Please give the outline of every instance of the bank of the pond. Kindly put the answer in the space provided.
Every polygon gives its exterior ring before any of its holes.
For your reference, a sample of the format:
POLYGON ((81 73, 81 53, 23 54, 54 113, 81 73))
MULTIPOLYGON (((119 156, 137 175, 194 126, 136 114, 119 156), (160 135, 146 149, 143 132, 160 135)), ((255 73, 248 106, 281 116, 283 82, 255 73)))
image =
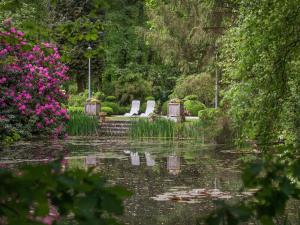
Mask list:
POLYGON ((188 121, 181 123, 177 123, 171 120, 164 118, 156 118, 155 120, 151 120, 148 118, 144 118, 132 117, 134 118, 118 117, 106 118, 106 122, 99 122, 99 117, 88 116, 81 112, 71 112, 70 120, 67 124, 67 132, 69 136, 105 136, 128 137, 132 139, 150 139, 154 138, 165 139, 188 139, 199 140, 203 143, 209 143, 213 141, 221 129, 213 124, 209 126, 198 119, 188 121))

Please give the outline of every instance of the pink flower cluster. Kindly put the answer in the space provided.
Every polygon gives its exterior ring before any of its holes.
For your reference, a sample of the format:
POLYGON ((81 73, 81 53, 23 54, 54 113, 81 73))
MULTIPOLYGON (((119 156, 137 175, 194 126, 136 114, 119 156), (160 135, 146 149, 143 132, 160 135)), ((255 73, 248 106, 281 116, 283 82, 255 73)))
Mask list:
POLYGON ((7 111, 7 109, 11 109, 17 113, 20 121, 34 121, 33 127, 33 131, 43 132, 43 131, 57 135, 61 135, 64 131, 64 126, 69 117, 66 109, 62 107, 62 103, 66 101, 67 97, 61 88, 64 82, 68 80, 67 72, 68 68, 61 62, 61 58, 57 48, 49 43, 36 44, 32 47, 25 38, 23 32, 19 31, 15 28, 11 27, 12 28, 0 30, 0 61, 5 62, 0 69, 0 116, 5 117, 5 115, 1 115, 1 111, 7 111))

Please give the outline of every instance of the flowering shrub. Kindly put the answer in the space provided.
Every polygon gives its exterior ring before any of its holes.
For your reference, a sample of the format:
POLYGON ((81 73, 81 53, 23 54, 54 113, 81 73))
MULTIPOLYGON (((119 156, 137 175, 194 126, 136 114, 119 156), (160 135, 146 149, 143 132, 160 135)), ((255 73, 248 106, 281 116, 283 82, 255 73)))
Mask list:
POLYGON ((29 136, 33 134, 52 134, 58 137, 64 134, 64 128, 65 122, 70 118, 62 104, 67 98, 65 94, 61 89, 62 84, 68 79, 66 73, 68 68, 61 63, 58 49, 49 43, 33 44, 26 40, 23 33, 8 25, 5 25, 0 28, 0 128, 0 141, 6 140, 14 134, 17 133, 23 136, 29 136))

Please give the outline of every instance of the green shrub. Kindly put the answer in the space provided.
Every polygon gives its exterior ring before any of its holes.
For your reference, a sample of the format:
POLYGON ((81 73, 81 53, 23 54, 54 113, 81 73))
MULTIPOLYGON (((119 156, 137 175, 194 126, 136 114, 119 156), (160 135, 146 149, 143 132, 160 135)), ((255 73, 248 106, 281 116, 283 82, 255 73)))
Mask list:
POLYGON ((105 99, 105 94, 103 92, 99 91, 93 94, 94 98, 95 98, 100 101, 104 101, 105 99))
POLYGON ((192 75, 178 79, 176 85, 172 94, 170 97, 172 98, 176 97, 180 98, 184 98, 186 96, 192 95, 196 95, 198 100, 202 102, 206 105, 209 106, 213 104, 214 96, 214 87, 215 83, 213 78, 212 78, 210 74, 205 73, 201 73, 201 74, 192 75))
POLYGON ((163 103, 161 110, 161 114, 163 115, 167 115, 168 111, 168 103, 170 102, 167 101, 163 103))
POLYGON ((145 98, 145 101, 155 100, 156 99, 152 96, 149 96, 145 98))
POLYGON ((82 107, 84 106, 87 99, 84 95, 70 95, 68 100, 68 104, 69 106, 82 107))
POLYGON ((198 112, 201 110, 205 109, 206 108, 204 104, 199 101, 193 100, 188 100, 184 102, 184 109, 189 112, 191 116, 198 116, 198 112))
POLYGON ((130 110, 130 106, 120 106, 119 109, 119 114, 122 115, 129 112, 130 110))
POLYGON ((114 96, 108 96, 104 99, 107 101, 110 102, 114 102, 118 99, 114 96))
POLYGON ((114 102, 106 102, 108 101, 102 103, 102 107, 109 107, 113 110, 112 115, 119 115, 121 110, 120 109, 120 105, 118 103, 114 102))
POLYGON ((85 90, 85 91, 78 94, 70 95, 69 94, 68 105, 70 106, 74 106, 83 107, 85 104, 88 98, 88 90, 85 90))
POLYGON ((143 113, 146 111, 147 103, 145 102, 141 104, 140 108, 140 112, 144 112, 143 113))
POLYGON ((203 109, 198 112, 198 116, 201 121, 204 121, 211 122, 217 119, 217 118, 220 114, 220 111, 218 109, 212 108, 205 108, 207 109, 203 109))
POLYGON ((106 115, 112 115, 113 113, 113 109, 110 107, 102 107, 101 110, 101 112, 104 112, 108 114, 106 115))
POLYGON ((198 96, 196 95, 189 95, 184 98, 185 102, 187 100, 198 100, 198 96))

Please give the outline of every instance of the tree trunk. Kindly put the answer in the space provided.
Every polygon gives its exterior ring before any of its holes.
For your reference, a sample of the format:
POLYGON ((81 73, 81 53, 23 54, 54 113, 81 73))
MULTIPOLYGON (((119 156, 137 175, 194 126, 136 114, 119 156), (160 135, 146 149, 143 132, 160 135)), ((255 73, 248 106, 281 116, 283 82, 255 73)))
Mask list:
POLYGON ((78 76, 76 77, 77 89, 77 93, 80 93, 84 91, 85 87, 84 78, 82 76, 78 76))

